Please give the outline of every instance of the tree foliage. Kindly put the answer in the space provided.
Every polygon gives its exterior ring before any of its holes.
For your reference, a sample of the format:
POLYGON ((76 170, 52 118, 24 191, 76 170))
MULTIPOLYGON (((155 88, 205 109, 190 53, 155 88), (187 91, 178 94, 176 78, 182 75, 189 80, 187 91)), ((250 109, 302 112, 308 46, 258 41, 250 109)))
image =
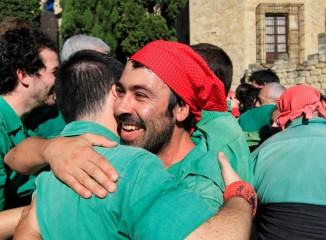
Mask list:
POLYGON ((1 0, 0 3, 0 20, 4 19, 7 16, 12 16, 18 18, 16 19, 25 20, 31 22, 32 24, 36 26, 40 26, 41 9, 40 8, 40 0, 23 0, 25 1, 17 0, 1 0))
POLYGON ((62 24, 60 34, 61 44, 68 38, 76 34, 86 34, 101 38, 104 41, 111 47, 111 53, 123 61, 132 54, 149 42, 157 39, 176 40, 176 31, 174 27, 176 22, 176 15, 186 4, 187 0, 126 0, 122 1, 114 0, 64 0, 63 5, 62 24))

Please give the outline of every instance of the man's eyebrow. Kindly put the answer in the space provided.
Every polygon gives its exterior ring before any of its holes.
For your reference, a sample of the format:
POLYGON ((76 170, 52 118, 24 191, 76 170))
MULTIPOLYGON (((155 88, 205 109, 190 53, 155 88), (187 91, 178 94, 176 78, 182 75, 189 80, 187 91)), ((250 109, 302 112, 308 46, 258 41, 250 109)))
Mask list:
POLYGON ((125 87, 121 84, 122 83, 118 81, 116 84, 117 87, 125 89, 123 88, 125 87))
MULTIPOLYGON (((153 92, 147 85, 139 84, 137 85, 133 85, 129 88, 131 91, 144 90, 149 93, 152 94, 153 94, 153 92)), ((116 84, 118 88, 119 87, 123 89, 125 89, 125 87, 121 82, 117 82, 116 84)))
POLYGON ((144 90, 150 93, 152 93, 152 91, 148 86, 144 85, 134 85, 134 87, 133 85, 131 89, 134 91, 137 90, 144 90))

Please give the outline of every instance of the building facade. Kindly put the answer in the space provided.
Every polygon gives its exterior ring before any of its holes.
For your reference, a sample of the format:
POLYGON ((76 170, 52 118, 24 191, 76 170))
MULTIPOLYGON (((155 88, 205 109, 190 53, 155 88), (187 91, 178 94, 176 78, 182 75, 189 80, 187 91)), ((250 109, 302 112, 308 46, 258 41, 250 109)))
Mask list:
POLYGON ((322 66, 324 62, 324 55, 326 51, 323 35, 318 34, 325 33, 326 5, 326 0, 282 0, 272 1, 268 0, 264 1, 256 0, 189 0, 189 16, 190 44, 194 44, 202 42, 208 42, 222 47, 229 55, 232 60, 234 68, 233 88, 237 86, 244 75, 250 75, 251 71, 261 68, 272 68, 281 78, 281 82, 287 86, 303 82, 303 79, 298 80, 301 71, 305 71, 305 75, 311 75, 310 70, 314 70, 313 65, 318 64, 320 71, 321 75, 326 74, 326 67, 322 66), (288 74, 283 73, 289 71, 294 80, 288 81, 288 74), (285 65, 289 69, 283 69, 285 65))

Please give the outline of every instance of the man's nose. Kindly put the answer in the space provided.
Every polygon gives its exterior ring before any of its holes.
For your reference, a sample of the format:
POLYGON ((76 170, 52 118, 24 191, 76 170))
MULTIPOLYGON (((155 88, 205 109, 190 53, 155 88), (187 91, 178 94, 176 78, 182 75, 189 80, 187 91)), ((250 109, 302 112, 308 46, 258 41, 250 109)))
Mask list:
POLYGON ((134 108, 133 106, 133 102, 131 98, 127 96, 123 96, 125 97, 120 97, 115 100, 114 108, 114 112, 116 115, 127 114, 132 114, 134 108))

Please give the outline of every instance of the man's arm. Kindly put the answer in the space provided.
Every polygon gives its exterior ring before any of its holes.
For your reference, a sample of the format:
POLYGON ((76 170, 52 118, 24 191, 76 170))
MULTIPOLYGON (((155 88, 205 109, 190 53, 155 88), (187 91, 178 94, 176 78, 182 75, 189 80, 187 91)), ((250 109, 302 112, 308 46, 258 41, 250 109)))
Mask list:
POLYGON ((23 210, 22 213, 19 223, 15 231, 13 239, 18 240, 42 240, 39 227, 37 220, 36 213, 36 195, 33 200, 31 205, 26 206, 23 210))
POLYGON ((105 147, 113 147, 117 144, 104 137, 88 133, 74 138, 57 137, 50 139, 45 139, 38 137, 32 137, 28 138, 19 144, 8 153, 5 157, 5 162, 14 170, 22 174, 32 174, 36 173, 45 166, 49 165, 56 176, 68 185, 83 197, 90 198, 92 193, 102 198, 106 196, 108 192, 113 192, 117 189, 115 182, 118 178, 118 174, 108 161, 99 154, 93 150, 92 144, 105 147))
MULTIPOLYGON (((253 211, 251 206, 245 199, 237 197, 232 197, 224 203, 216 215, 203 224, 188 236, 186 240, 205 239, 238 240, 242 240, 249 239, 250 235, 251 228, 253 216, 253 211)), ((227 159, 223 153, 219 153, 218 157, 222 167, 222 175, 226 186, 234 182, 241 180, 237 174, 233 170, 227 159)))
POLYGON ((0 239, 8 239, 12 238, 13 234, 21 216, 22 212, 24 207, 19 207, 21 208, 16 208, 0 212, 0 239))

